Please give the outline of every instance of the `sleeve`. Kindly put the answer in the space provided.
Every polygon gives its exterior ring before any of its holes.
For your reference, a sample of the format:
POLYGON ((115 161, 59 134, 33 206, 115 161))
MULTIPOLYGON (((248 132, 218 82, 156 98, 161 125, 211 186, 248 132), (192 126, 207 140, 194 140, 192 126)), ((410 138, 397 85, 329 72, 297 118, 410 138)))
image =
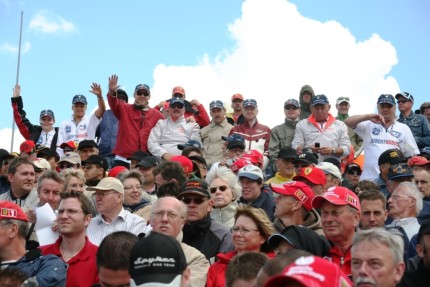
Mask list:
POLYGON ((279 135, 276 128, 275 130, 275 128, 271 130, 270 137, 268 152, 269 152, 269 156, 273 161, 279 152, 280 148, 280 142, 279 135))
POLYGON ((39 284, 39 286, 50 287, 66 286, 66 279, 67 271, 66 264, 60 259, 54 255, 50 254, 48 255, 44 255, 38 258, 42 261, 36 274, 36 278, 39 284))
POLYGON ((291 144, 291 146, 292 148, 297 150, 297 147, 300 146, 304 147, 305 143, 304 139, 304 135, 303 126, 306 120, 305 118, 304 120, 302 120, 297 123, 295 131, 293 140, 291 144))
POLYGON ((94 111, 94 113, 91 114, 88 122, 87 133, 87 139, 90 140, 95 140, 95 136, 97 128, 99 125, 101 121, 101 117, 100 119, 98 119, 94 111))
POLYGON ((148 138, 147 147, 151 154, 156 157, 160 159, 161 159, 162 155, 168 152, 165 149, 161 147, 160 142, 161 138, 162 126, 165 122, 164 120, 158 120, 158 121, 151 131, 148 138))
POLYGON ((56 148, 56 151, 60 157, 65 154, 63 152, 63 149, 60 148, 60 146, 63 142, 64 143, 65 134, 64 133, 64 123, 65 122, 61 123, 58 129, 57 150, 56 148))
POLYGON ((264 150, 264 154, 267 156, 268 156, 268 152, 270 139, 271 132, 270 128, 267 128, 267 133, 264 138, 265 138, 264 150))
POLYGON ((338 146, 342 148, 343 149, 343 153, 342 157, 345 157, 349 155, 350 154, 350 150, 351 144, 348 134, 348 129, 345 123, 337 120, 339 124, 339 131, 338 146))
POLYGON ((364 138, 364 134, 366 133, 366 129, 368 124, 370 121, 363 121, 365 122, 361 122, 353 129, 356 133, 358 135, 362 138, 364 138))
POLYGON ((31 139, 31 134, 34 126, 33 125, 26 117, 26 113, 23 108, 23 104, 22 97, 12 97, 11 100, 12 102, 13 114, 15 122, 22 136, 27 140, 31 139))
POLYGON ((198 124, 194 124, 191 131, 191 136, 190 138, 194 140, 196 140, 201 143, 202 141, 200 133, 200 126, 198 124))
POLYGON ((206 286, 207 279, 209 267, 209 262, 203 254, 198 250, 190 246, 184 247, 185 243, 182 243, 183 248, 186 258, 188 266, 191 270, 191 287, 202 287, 206 286))
POLYGON ((207 112, 202 104, 200 104, 197 108, 199 112, 199 114, 195 117, 197 122, 201 128, 205 127, 205 126, 209 125, 210 121, 209 117, 207 112))
POLYGON ((422 136, 420 137, 415 137, 416 142, 418 147, 430 147, 430 133, 429 124, 428 120, 424 117, 422 117, 422 124, 421 122, 422 130, 422 136))
MULTIPOLYGON (((108 93, 107 95, 108 103, 110 107, 110 108, 117 119, 120 120, 122 114, 121 103, 123 103, 116 98, 108 93)), ((124 102, 123 104, 125 104, 124 102)))

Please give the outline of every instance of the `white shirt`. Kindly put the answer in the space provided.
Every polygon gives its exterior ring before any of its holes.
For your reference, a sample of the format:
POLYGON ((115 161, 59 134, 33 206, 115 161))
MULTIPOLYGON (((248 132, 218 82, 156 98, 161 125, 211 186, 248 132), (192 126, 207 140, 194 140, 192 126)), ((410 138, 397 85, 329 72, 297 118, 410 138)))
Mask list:
POLYGON ((420 226, 416 217, 413 217, 409 218, 405 218, 397 220, 395 218, 389 226, 401 226, 404 230, 407 235, 409 240, 411 240, 413 236, 419 232, 420 226))

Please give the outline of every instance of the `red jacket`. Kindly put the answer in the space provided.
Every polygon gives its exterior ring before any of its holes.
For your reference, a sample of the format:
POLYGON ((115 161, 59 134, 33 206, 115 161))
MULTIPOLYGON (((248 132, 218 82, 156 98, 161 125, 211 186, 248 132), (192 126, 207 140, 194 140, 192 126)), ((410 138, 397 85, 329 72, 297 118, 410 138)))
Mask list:
POLYGON ((252 127, 246 121, 242 124, 237 125, 232 128, 229 135, 234 134, 238 134, 245 138, 245 150, 249 151, 250 150, 258 150, 262 154, 268 156, 268 151, 270 136, 271 131, 269 127, 262 124, 258 123, 258 119, 252 127))
POLYGON ((350 278, 352 278, 351 261, 351 250, 352 244, 345 253, 341 252, 337 246, 333 246, 329 251, 329 254, 326 256, 324 258, 340 266, 345 275, 346 275, 350 278))
POLYGON ((126 158, 130 157, 135 152, 139 150, 148 151, 147 146, 148 137, 152 129, 160 119, 164 119, 164 116, 158 111, 152 108, 148 108, 147 110, 140 110, 135 108, 133 104, 129 104, 119 100, 108 93, 108 102, 113 113, 118 120, 118 132, 116 145, 113 150, 113 154, 126 158))
MULTIPOLYGON (((200 128, 202 128, 210 124, 210 120, 207 112, 202 104, 198 105, 199 106, 193 105, 192 105, 187 101, 185 99, 184 103, 185 107, 185 111, 184 116, 186 118, 193 116, 198 124, 199 124, 200 128)), ((154 107, 154 109, 159 110, 161 109, 158 105, 154 107)), ((171 99, 168 99, 167 102, 171 102, 171 99)))

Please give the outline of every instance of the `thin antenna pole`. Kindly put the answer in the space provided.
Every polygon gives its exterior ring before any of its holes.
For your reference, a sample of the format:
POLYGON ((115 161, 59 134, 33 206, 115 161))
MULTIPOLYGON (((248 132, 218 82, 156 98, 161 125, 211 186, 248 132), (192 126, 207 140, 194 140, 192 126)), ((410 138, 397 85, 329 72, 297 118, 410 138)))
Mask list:
MULTIPOLYGON (((19 38, 18 57, 17 67, 16 80, 16 86, 19 82, 19 76, 20 66, 21 48, 22 31, 23 17, 23 11, 21 11, 20 31, 19 38)), ((15 121, 13 115, 12 116, 12 132, 11 143, 10 152, 14 151, 13 150, 14 139, 15 129, 15 121)))

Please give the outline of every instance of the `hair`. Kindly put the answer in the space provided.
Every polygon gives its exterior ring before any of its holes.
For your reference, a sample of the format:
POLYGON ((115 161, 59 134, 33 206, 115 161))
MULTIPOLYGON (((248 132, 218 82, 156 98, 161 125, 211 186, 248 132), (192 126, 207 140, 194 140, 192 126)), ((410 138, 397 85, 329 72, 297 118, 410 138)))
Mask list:
POLYGON ((379 200, 382 202, 384 210, 386 207, 387 200, 386 197, 378 190, 366 190, 362 192, 358 195, 358 196, 360 203, 364 200, 374 201, 379 200))
POLYGON ((423 197, 417 186, 412 182, 401 182, 395 190, 402 188, 405 188, 407 191, 408 195, 414 198, 416 202, 416 214, 418 215, 421 211, 423 207, 423 197))
POLYGON ((132 248, 138 240, 137 236, 129 232, 125 231, 119 231, 110 234, 103 239, 98 249, 96 257, 97 267, 99 270, 101 266, 102 267, 113 270, 129 270, 130 254, 132 248))
POLYGON ((404 245, 404 241, 400 232, 396 230, 392 230, 388 231, 382 228, 374 228, 367 230, 362 230, 355 233, 353 240, 352 247, 353 251, 357 245, 362 242, 366 241, 374 243, 378 243, 386 246, 392 252, 394 264, 398 264, 403 262, 404 245))
POLYGON ((369 191, 367 190, 376 191, 380 191, 380 186, 374 182, 372 181, 366 180, 362 180, 361 182, 360 180, 356 188, 358 188, 362 191, 369 191))
POLYGON ((233 192, 233 198, 234 200, 238 199, 241 195, 242 189, 241 185, 239 183, 238 177, 232 170, 228 168, 223 166, 213 170, 207 174, 206 179, 206 181, 210 184, 214 179, 219 178, 225 181, 229 186, 233 192))
POLYGON ((264 253, 256 252, 244 252, 233 257, 229 263, 227 267, 225 275, 226 279, 226 287, 232 287, 235 281, 241 279, 245 281, 249 281, 255 279, 259 271, 270 259, 264 253))
POLYGON ((423 114, 425 113, 425 109, 426 109, 430 108, 430 102, 425 102, 421 104, 420 109, 420 113, 423 114))
POLYGON ((124 184, 125 180, 128 179, 133 178, 138 180, 141 185, 143 185, 144 181, 144 177, 143 176, 139 171, 135 170, 130 170, 132 171, 125 171, 120 173, 118 177, 122 184, 124 184))
POLYGON ((22 238, 22 239, 26 239, 27 236, 29 231, 29 225, 27 221, 18 220, 14 219, 2 219, 2 223, 5 224, 16 224, 18 227, 18 236, 22 238))
POLYGON ((12 287, 23 286, 22 284, 30 277, 23 271, 19 269, 11 268, 0 269, 0 286, 5 287, 12 287))
POLYGON ((181 187, 178 182, 174 181, 172 181, 165 184, 162 184, 157 190, 157 194, 156 194, 158 198, 169 196, 177 197, 180 193, 182 191, 181 187))
POLYGON ((185 183, 187 179, 187 178, 182 166, 177 162, 167 161, 165 161, 154 167, 153 171, 153 175, 155 176, 159 174, 167 181, 175 180, 181 185, 185 183))
POLYGON ((199 154, 201 157, 202 155, 202 150, 200 148, 193 146, 188 146, 190 147, 185 147, 182 151, 181 155, 188 157, 191 152, 195 152, 199 154))
POLYGON ((266 273, 268 277, 270 277, 281 273, 285 267, 292 263, 298 258, 304 256, 311 256, 313 255, 309 252, 304 250, 296 249, 289 249, 284 253, 270 260, 262 267, 262 271, 266 273))
POLYGON ((85 175, 84 177, 84 172, 80 169, 72 169, 68 168, 61 171, 63 172, 60 173, 63 177, 65 181, 65 189, 67 189, 67 187, 71 178, 73 177, 77 178, 83 182, 84 183, 86 182, 85 175))
POLYGON ((75 191, 70 191, 72 192, 61 192, 60 194, 61 200, 67 199, 70 198, 75 198, 80 202, 82 210, 85 215, 92 214, 93 209, 91 204, 89 200, 83 193, 75 191))
POLYGON ((64 191, 66 185, 65 184, 65 180, 58 172, 50 170, 47 170, 38 180, 37 186, 37 190, 40 191, 42 184, 44 180, 49 179, 54 181, 62 185, 63 187, 62 191, 64 191))
POLYGON ((26 157, 16 157, 18 158, 14 158, 10 163, 7 173, 10 174, 15 174, 17 170, 18 167, 22 165, 29 165, 33 166, 33 163, 30 158, 26 157))
POLYGON ((250 218, 256 225, 258 230, 261 235, 266 241, 261 247, 262 252, 266 252, 273 249, 266 243, 268 238, 275 233, 275 231, 272 225, 271 221, 263 209, 253 207, 249 205, 244 205, 240 204, 237 209, 234 217, 235 221, 235 225, 239 216, 244 216, 250 218))

